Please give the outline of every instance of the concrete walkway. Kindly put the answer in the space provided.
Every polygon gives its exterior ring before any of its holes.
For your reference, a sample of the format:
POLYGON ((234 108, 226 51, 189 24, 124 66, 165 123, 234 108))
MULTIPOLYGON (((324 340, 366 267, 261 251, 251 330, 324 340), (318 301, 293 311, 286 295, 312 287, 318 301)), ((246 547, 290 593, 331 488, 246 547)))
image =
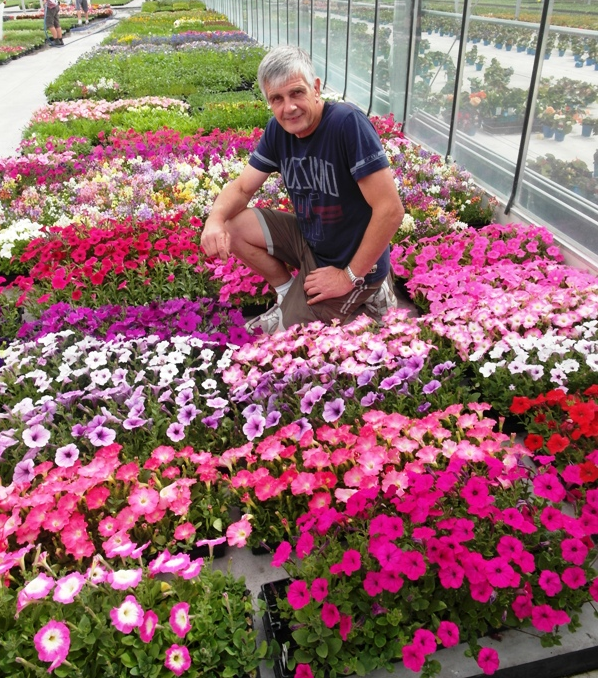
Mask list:
MULTIPOLYGON (((87 26, 77 27, 64 36, 65 46, 60 48, 45 46, 33 54, 13 60, 0 66, 0 157, 15 155, 24 129, 28 124, 34 111, 46 104, 45 88, 81 56, 102 43, 116 23, 141 7, 142 0, 132 0, 126 7, 114 8, 113 17, 91 21, 87 26)), ((5 10, 5 14, 18 13, 5 10)))

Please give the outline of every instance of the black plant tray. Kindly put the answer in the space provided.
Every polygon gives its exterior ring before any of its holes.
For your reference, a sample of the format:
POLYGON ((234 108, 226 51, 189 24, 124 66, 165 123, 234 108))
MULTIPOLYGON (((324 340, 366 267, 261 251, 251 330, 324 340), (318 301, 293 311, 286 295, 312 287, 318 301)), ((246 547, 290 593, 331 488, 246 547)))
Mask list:
POLYGON ((269 642, 276 639, 281 649, 281 655, 274 662, 274 671, 277 678, 293 678, 295 671, 288 669, 288 661, 297 647, 286 621, 281 620, 276 599, 286 596, 286 588, 290 582, 289 578, 263 584, 258 597, 266 603, 266 609, 263 620, 266 637, 269 642))

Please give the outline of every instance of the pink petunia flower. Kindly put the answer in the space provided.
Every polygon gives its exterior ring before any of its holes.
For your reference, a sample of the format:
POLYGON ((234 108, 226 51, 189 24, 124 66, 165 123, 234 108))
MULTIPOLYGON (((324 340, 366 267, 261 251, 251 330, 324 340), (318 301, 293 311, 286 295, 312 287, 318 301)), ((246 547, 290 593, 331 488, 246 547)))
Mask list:
POLYGON ((174 537, 176 540, 183 541, 190 539, 196 534, 196 530, 193 524, 189 522, 186 522, 177 526, 174 532, 174 537))
POLYGON ((287 594, 288 601, 292 608, 296 610, 305 607, 310 601, 310 594, 304 581, 300 580, 296 580, 291 583, 287 594))
POLYGON ((244 517, 240 520, 232 524, 227 528, 226 535, 229 546, 235 546, 242 548, 246 545, 247 539, 253 530, 248 519, 244 517))
POLYGON ((141 640, 146 643, 150 643, 153 638, 159 619, 156 613, 152 610, 146 611, 139 631, 141 640))
POLYGON ((402 649, 402 657, 405 667, 415 672, 419 672, 422 668, 425 662, 425 656, 421 649, 412 644, 410 645, 405 645, 402 649))
POLYGON ((144 611, 133 595, 128 595, 118 608, 114 608, 109 612, 114 626, 120 631, 125 634, 130 633, 135 628, 140 627, 144 619, 144 611))
POLYGON ((478 665, 486 675, 491 675, 495 673, 498 668, 500 663, 498 653, 492 648, 487 647, 482 649, 478 655, 477 660, 478 665))
POLYGON ((516 597, 512 604, 512 608, 514 612, 518 619, 522 620, 532 615, 533 605, 531 597, 526 595, 522 595, 516 597))
POLYGON ((62 664, 68 654, 70 647, 70 632, 66 624, 52 620, 36 633, 34 637, 34 644, 40 660, 53 662, 48 670, 50 672, 62 664))
POLYGON ((317 578, 312 582, 311 589, 311 594, 314 599, 319 602, 323 601, 327 597, 328 593, 328 581, 323 578, 317 578))
POLYGON ((114 571, 108 573, 107 580, 111 587, 116 590, 125 590, 128 588, 136 588, 141 581, 143 574, 142 568, 125 570, 125 569, 114 571))
POLYGON ((56 581, 56 586, 53 595, 53 600, 64 604, 68 604, 72 603, 85 584, 86 580, 84 576, 76 572, 65 576, 56 581))
POLYGON ((340 614, 340 620, 339 633, 343 641, 346 641, 349 634, 350 634, 352 627, 352 618, 350 615, 346 615, 340 614))
POLYGON ((296 668, 295 674, 295 678, 313 678, 313 673, 309 664, 298 664, 296 668))
POLYGON ((44 573, 41 573, 30 581, 27 584, 21 591, 29 600, 45 598, 55 585, 55 580, 44 573))
POLYGON ((437 631, 438 638, 444 647, 451 647, 457 645, 459 642, 459 629, 457 625, 449 621, 441 621, 437 631))
POLYGON ((413 644, 417 649, 418 647, 425 656, 436 651, 436 640, 434 634, 430 631, 426 629, 417 629, 414 634, 413 644))
POLYGON ((567 561, 579 566, 583 564, 588 553, 588 549, 584 543, 579 539, 575 538, 566 539, 561 542, 561 551, 564 559, 567 561))
POLYGON ((281 567, 288 559, 292 551, 292 547, 289 542, 283 541, 277 548, 273 556, 272 563, 272 567, 281 567))
POLYGON ((553 596, 558 595, 562 589, 562 583, 558 573, 544 569, 540 574, 538 581, 539 586, 543 589, 548 596, 553 596))
POLYGON ((191 658, 188 650, 185 646, 181 646, 174 644, 166 650, 166 655, 164 665, 176 675, 179 676, 183 674, 191 665, 191 658))
POLYGON ((340 614, 338 609, 335 604, 328 603, 324 603, 321 612, 321 617, 325 625, 329 628, 333 628, 340 620, 340 614))
POLYGON ((170 624, 175 634, 183 639, 191 628, 191 625, 189 617, 189 604, 185 602, 181 602, 171 607, 170 618, 170 624))

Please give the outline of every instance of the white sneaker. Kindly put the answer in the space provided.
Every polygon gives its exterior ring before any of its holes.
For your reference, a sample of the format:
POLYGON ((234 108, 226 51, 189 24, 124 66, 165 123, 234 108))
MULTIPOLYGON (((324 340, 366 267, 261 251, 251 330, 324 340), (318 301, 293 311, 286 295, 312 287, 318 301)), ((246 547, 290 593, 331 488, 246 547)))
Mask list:
POLYGON ((78 25, 82 25, 82 22, 80 18, 78 21, 78 25))
POLYGON ((253 332, 258 329, 261 329, 264 334, 272 334, 277 331, 285 329, 283 324, 282 311, 278 302, 267 311, 253 319, 249 320, 245 325, 245 329, 249 332, 253 332))
POLYGON ((365 302, 366 313, 376 321, 381 321, 382 317, 387 313, 389 309, 398 307, 398 301, 393 288, 392 275, 390 272, 379 289, 365 302))

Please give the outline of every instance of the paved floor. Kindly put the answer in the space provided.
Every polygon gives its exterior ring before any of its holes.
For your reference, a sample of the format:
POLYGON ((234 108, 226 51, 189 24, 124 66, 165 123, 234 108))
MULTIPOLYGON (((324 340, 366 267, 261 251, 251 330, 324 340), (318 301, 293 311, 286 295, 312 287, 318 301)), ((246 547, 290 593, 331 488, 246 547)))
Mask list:
MULTIPOLYGON (((116 9, 114 18, 91 23, 86 29, 74 31, 65 37, 65 48, 45 48, 34 54, 8 63, 0 67, 0 157, 14 155, 21 138, 21 132, 35 110, 46 103, 44 88, 81 55, 100 44, 117 21, 130 13, 131 8, 140 7, 142 0, 133 0, 126 8, 116 9)), ((494 642, 501 656, 502 668, 517 667, 528 662, 579 651, 594 651, 596 655, 595 667, 598 666, 598 624, 590 608, 584 611, 582 630, 574 634, 564 634, 562 648, 542 649, 538 640, 522 633, 505 634, 501 642, 494 642)), ((248 587, 256 596, 263 583, 285 577, 283 571, 271 568, 269 555, 253 556, 249 550, 229 548, 226 557, 215 562, 222 568, 230 566, 235 574, 246 576, 248 587)), ((443 666, 441 678, 466 678, 480 674, 474 661, 463 656, 463 646, 442 651, 441 661, 443 666)), ((410 678, 415 674, 400 667, 391 674, 384 671, 372 673, 369 678, 380 678, 391 675, 397 678, 410 678)), ((261 671, 262 678, 274 678, 274 671, 263 665, 261 671)), ((577 674, 577 678, 598 678, 598 670, 577 674)), ((547 674, 532 673, 529 678, 543 678, 547 674)), ((263 637, 262 627, 258 624, 258 628, 263 637)), ((573 662, 570 669, 576 670, 573 662)))

